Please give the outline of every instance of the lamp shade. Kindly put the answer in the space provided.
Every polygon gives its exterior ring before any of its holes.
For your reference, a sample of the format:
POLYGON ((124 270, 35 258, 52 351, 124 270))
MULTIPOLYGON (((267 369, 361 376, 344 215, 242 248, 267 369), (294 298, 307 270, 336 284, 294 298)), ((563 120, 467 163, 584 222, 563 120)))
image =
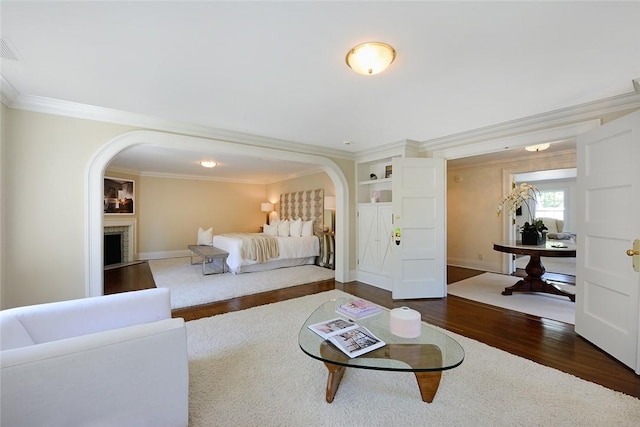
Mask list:
POLYGON ((335 196, 325 196, 324 199, 324 209, 329 210, 335 210, 336 206, 336 201, 335 196))
POLYGON ((345 59, 348 66, 357 73, 365 75, 375 75, 385 70, 395 59, 396 53, 393 47, 385 43, 377 42, 367 42, 353 47, 347 54, 345 59))
POLYGON ((270 212, 274 210, 274 206, 272 203, 266 202, 265 203, 261 203, 261 211, 264 212, 270 212))

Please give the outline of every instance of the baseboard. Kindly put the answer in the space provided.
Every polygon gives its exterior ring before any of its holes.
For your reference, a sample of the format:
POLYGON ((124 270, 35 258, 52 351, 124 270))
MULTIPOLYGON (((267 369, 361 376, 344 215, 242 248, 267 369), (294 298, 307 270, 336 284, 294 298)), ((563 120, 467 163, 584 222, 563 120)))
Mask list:
POLYGON ((169 251, 154 252, 138 253, 138 259, 143 260, 162 259, 169 258, 186 257, 190 255, 190 251, 187 249, 183 250, 169 251))
POLYGON ((393 291, 393 281, 392 277, 389 277, 367 272, 362 271, 358 271, 356 277, 357 281, 371 285, 388 291, 393 291))
POLYGON ((447 265, 457 267, 497 273, 501 274, 502 272, 501 266, 491 262, 454 258, 447 258, 447 265))

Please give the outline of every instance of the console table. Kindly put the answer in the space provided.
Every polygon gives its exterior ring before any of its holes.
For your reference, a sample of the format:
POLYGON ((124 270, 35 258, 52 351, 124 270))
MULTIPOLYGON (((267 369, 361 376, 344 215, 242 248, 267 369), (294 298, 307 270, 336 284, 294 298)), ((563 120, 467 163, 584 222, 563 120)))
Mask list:
POLYGON ((571 243, 562 243, 562 241, 553 241, 547 242, 543 245, 522 245, 520 241, 503 242, 494 243, 493 247, 496 251, 514 254, 527 255, 531 257, 525 269, 527 276, 512 286, 505 288, 501 295, 512 295, 513 292, 531 292, 548 293, 557 295, 566 296, 575 303, 575 294, 565 291, 558 286, 554 284, 546 282, 542 277, 546 270, 541 261, 540 257, 576 257, 576 245, 571 243))

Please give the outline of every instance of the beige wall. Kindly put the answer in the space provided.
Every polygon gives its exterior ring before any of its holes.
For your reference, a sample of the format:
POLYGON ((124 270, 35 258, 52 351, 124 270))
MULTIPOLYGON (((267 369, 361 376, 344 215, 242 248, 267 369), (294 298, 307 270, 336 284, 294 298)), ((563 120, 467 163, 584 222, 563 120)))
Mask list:
MULTIPOLYGON (((0 283, 0 307, 4 308, 86 297, 86 244, 85 237, 87 167, 99 149, 116 137, 137 129, 121 125, 6 108, 2 106, 2 152, 1 165, 2 203, 0 207, 2 240, 0 283)), ((135 177, 137 197, 136 213, 139 237, 138 252, 147 251, 182 249, 195 238, 198 226, 214 226, 215 232, 253 230, 263 224, 264 215, 258 208, 267 197, 266 185, 222 184, 214 182, 135 177), (177 205, 168 206, 153 198, 157 194, 164 196, 169 193, 178 200, 177 205), (204 202, 197 207, 192 204, 194 199, 204 202), (168 223, 173 217, 178 217, 176 222, 168 223), (188 210, 179 204, 188 204, 188 210), (165 232, 171 233, 169 237, 164 237, 165 232), (153 215, 159 212, 160 219, 153 215)), ((334 160, 342 170, 353 192, 353 160, 334 160)), ((301 177, 302 185, 307 186, 309 177, 301 177)), ((107 175, 130 177, 113 172, 107 175)), ((294 179, 290 181, 287 185, 298 185, 294 179)))
POLYGON ((575 150, 561 155, 541 156, 536 160, 481 164, 470 167, 448 168, 447 177, 447 264, 477 269, 500 272, 502 267, 502 254, 493 250, 493 242, 503 240, 503 217, 497 217, 496 210, 503 197, 503 171, 511 174, 544 170, 550 170, 576 167, 576 157, 575 150))
POLYGON ((3 109, 3 122, 4 142, 2 195, 4 207, 3 243, 2 302, 2 308, 85 297, 85 198, 86 169, 92 155, 105 143, 118 135, 131 130, 130 127, 12 109, 3 109))
POLYGON ((265 214, 260 211, 260 204, 265 201, 265 184, 242 184, 203 180, 140 176, 138 188, 139 199, 138 252, 145 259, 159 253, 186 250, 187 245, 196 243, 198 227, 205 229, 213 227, 214 234, 232 232, 258 232, 264 222, 265 214))

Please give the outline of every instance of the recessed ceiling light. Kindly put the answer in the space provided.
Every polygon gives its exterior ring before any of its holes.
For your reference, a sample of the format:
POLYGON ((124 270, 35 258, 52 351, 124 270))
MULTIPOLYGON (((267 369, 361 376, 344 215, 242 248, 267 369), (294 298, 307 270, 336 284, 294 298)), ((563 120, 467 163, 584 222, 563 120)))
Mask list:
POLYGON ((216 162, 212 161, 202 161, 200 162, 201 166, 202 166, 206 168, 213 168, 217 166, 218 165, 216 162))

